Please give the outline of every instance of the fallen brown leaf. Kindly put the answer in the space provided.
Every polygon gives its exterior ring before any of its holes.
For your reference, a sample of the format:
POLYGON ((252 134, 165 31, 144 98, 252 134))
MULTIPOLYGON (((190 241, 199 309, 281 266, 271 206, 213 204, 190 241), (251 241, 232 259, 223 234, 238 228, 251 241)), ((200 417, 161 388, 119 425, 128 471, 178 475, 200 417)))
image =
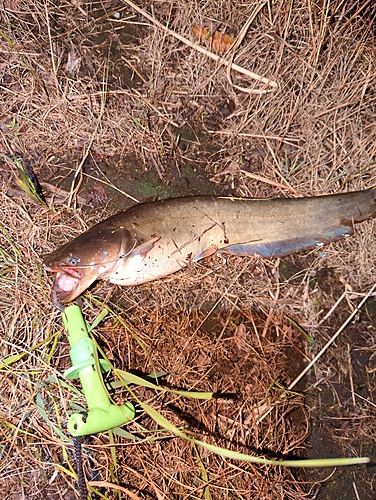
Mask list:
POLYGON ((228 35, 222 34, 217 31, 213 32, 207 28, 201 28, 198 26, 193 26, 193 32, 194 36, 212 50, 223 54, 223 53, 227 52, 234 42, 234 38, 228 35))

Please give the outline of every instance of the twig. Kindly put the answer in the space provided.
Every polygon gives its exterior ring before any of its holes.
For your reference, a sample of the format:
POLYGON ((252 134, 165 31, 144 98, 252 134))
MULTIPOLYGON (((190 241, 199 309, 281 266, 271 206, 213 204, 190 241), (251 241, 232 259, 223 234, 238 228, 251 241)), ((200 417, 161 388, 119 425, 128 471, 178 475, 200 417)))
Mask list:
POLYGON ((354 390, 353 371, 351 353, 351 349, 349 344, 347 344, 348 357, 349 369, 349 374, 350 386, 352 397, 353 406, 355 407, 356 405, 355 394, 354 390))
POLYGON ((46 20, 48 36, 49 40, 50 48, 50 53, 52 66, 52 70, 54 77, 56 87, 58 94, 60 91, 60 89, 57 77, 57 70, 54 51, 51 30, 50 20, 49 13, 46 1, 45 8, 46 20))
POLYGON ((104 77, 103 84, 104 90, 102 95, 100 112, 93 132, 88 145, 86 149, 85 153, 80 163, 77 168, 72 181, 70 192, 67 204, 68 208, 70 207, 73 198, 77 193, 80 187, 82 179, 82 170, 90 153, 91 148, 93 144, 99 128, 105 109, 107 97, 108 75, 108 65, 107 65, 104 77), (80 181, 76 184, 77 180, 80 176, 80 181))
POLYGON ((357 397, 364 401, 371 406, 374 406, 372 407, 376 408, 376 404, 374 403, 370 400, 366 398, 365 398, 359 394, 358 393, 354 393, 356 397, 357 397))
POLYGON ((298 138, 270 135, 250 133, 241 133, 230 130, 220 130, 216 131, 212 130, 208 130, 208 133, 212 134, 236 136, 237 137, 245 137, 258 138, 265 139, 276 140, 289 145, 296 146, 293 142, 298 142, 302 140, 298 138))
MULTIPOLYGON (((95 180, 95 181, 108 186, 115 190, 126 197, 130 199, 136 203, 139 203, 139 200, 126 192, 115 186, 113 183, 109 182, 108 179, 103 172, 101 172, 103 176, 107 179, 107 181, 104 180, 99 178, 99 179, 87 173, 83 174, 87 177, 95 180)), ((98 166, 98 170, 100 170, 99 168, 98 166)))
MULTIPOLYGON (((235 41, 232 45, 229 50, 230 58, 229 56, 226 74, 229 82, 234 88, 243 92, 250 93, 255 93, 254 90, 236 85, 232 82, 231 73, 232 66, 235 55, 236 50, 240 45, 244 38, 251 24, 257 15, 267 2, 264 1, 257 6, 254 11, 249 17, 241 30, 238 35, 235 41)), ((223 64, 222 60, 220 64, 223 64)))
MULTIPOLYGON (((140 14, 166 33, 174 37, 188 46, 203 54, 219 63, 236 71, 255 80, 259 81, 274 89, 278 88, 278 84, 273 80, 261 76, 216 55, 203 47, 190 41, 186 38, 165 26, 154 18, 144 10, 139 7, 130 0, 125 0, 126 3, 140 14)), ((271 91, 264 89, 257 89, 252 92, 254 93, 261 94, 271 91)))
POLYGON ((293 382, 289 385, 288 390, 291 390, 321 357, 332 344, 339 336, 351 321, 354 317, 360 310, 368 299, 372 294, 376 288, 376 282, 360 303, 348 317, 345 321, 333 336, 326 344, 322 349, 309 364, 293 382))
POLYGON ((133 500, 141 500, 141 497, 140 497, 128 489, 124 487, 114 483, 111 483, 107 481, 89 481, 88 485, 92 487, 103 488, 112 488, 110 489, 116 490, 125 494, 130 498, 133 500))
MULTIPOLYGON (((340 26, 339 30, 335 32, 336 37, 338 37, 340 33, 346 29, 361 12, 361 11, 367 7, 367 5, 372 1, 370 0, 366 0, 365 2, 361 4, 361 5, 355 13, 349 18, 347 20, 342 26, 340 26)), ((349 10, 351 11, 352 7, 351 6, 349 10)))
POLYGON ((358 500, 360 500, 360 498, 356 485, 355 481, 353 482, 352 483, 352 484, 356 498, 358 500))
MULTIPOLYGON (((335 341, 351 321, 354 317, 360 310, 368 299, 372 294, 376 288, 376 282, 360 303, 348 317, 329 341, 325 345, 321 350, 312 360, 302 371, 288 387, 287 390, 288 391, 292 390, 297 384, 314 365, 335 341)), ((267 412, 262 415, 257 421, 259 424, 272 410, 272 406, 267 412)))
POLYGON ((289 184, 282 184, 278 182, 271 180, 257 174, 252 173, 241 169, 240 172, 244 174, 246 176, 267 184, 283 189, 287 189, 295 195, 299 195, 296 190, 292 188, 289 184))
MULTIPOLYGON (((265 337, 267 333, 274 311, 276 305, 279 297, 280 289, 280 285, 278 272, 275 273, 276 283, 276 291, 274 295, 273 302, 269 310, 267 318, 264 325, 263 331, 261 337, 265 337)), ((274 270, 278 269, 280 261, 280 259, 277 259, 276 264, 275 262, 274 270)))
POLYGON ((327 320, 338 306, 342 301, 345 297, 347 293, 347 290, 345 290, 342 294, 329 311, 320 321, 318 324, 319 327, 323 322, 327 320))

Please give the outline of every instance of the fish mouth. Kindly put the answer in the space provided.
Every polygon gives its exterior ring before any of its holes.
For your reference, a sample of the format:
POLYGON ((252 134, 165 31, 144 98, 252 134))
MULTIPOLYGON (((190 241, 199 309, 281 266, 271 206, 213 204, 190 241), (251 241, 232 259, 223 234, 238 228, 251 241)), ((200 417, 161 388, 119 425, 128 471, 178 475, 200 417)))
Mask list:
POLYGON ((60 268, 56 273, 51 293, 51 298, 53 303, 59 310, 63 311, 66 303, 73 301, 81 292, 82 284, 82 274, 76 270, 71 268, 60 268))

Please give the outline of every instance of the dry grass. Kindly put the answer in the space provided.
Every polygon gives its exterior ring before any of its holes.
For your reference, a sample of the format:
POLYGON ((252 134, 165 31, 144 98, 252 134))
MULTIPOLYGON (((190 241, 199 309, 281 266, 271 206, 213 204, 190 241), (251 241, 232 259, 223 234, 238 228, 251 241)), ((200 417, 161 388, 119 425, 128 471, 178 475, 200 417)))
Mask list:
MULTIPOLYGON (((69 365, 67 344, 60 319, 49 301, 51 278, 41 271, 41 256, 115 208, 110 198, 116 192, 104 184, 109 201, 99 208, 87 192, 93 181, 107 182, 137 199, 155 194, 186 194, 204 189, 241 196, 312 195, 375 186, 376 48, 371 3, 351 1, 265 2, 237 49, 233 62, 278 83, 278 88, 262 95, 239 91, 237 87, 255 90, 266 87, 233 71, 229 80, 225 70, 132 11, 127 2, 34 2, 2 0, 0 16, 0 153, 1 194, 0 213, 0 318, 2 333, 0 368, 0 477, 4 499, 74 499, 73 448, 65 423, 74 405, 85 403, 72 384, 63 385, 61 373, 69 365), (12 153, 31 163, 40 180, 48 184, 50 208, 35 205, 19 191, 12 153)), ((274 263, 238 258, 208 260, 157 283, 123 290, 101 283, 85 296, 85 315, 91 322, 101 310, 98 299, 112 305, 128 327, 112 317, 97 329, 99 343, 117 367, 149 373, 154 370, 168 372, 163 383, 172 388, 214 391, 219 395, 213 401, 199 402, 139 388, 137 394, 174 423, 200 439, 247 453, 278 457, 310 455, 306 436, 312 432, 311 447, 324 436, 321 448, 313 448, 313 455, 361 455, 374 453, 374 329, 376 320, 373 299, 297 388, 307 395, 281 399, 281 387, 286 388, 331 336, 375 281, 374 222, 364 224, 350 240, 327 247, 324 254, 300 256, 274 263), (292 318, 317 341, 313 347, 287 318, 292 318), (260 422, 257 408, 273 410, 260 422), (342 302, 324 317, 345 290, 342 302)), ((84 452, 88 480, 102 483, 102 498, 128 498, 127 489, 139 498, 265 499, 336 498, 327 480, 332 471, 299 475, 288 469, 237 463, 198 449, 202 465, 192 445, 163 432, 141 411, 128 429, 142 439, 135 443, 118 436, 97 435, 87 439, 84 452)), ((257 7, 251 3, 186 1, 153 3, 142 6, 173 31, 195 42, 191 28, 196 25, 236 36, 257 7)), ((371 474, 357 467, 346 484, 365 499, 374 495, 371 474)), ((335 473, 337 493, 345 474, 335 473)))

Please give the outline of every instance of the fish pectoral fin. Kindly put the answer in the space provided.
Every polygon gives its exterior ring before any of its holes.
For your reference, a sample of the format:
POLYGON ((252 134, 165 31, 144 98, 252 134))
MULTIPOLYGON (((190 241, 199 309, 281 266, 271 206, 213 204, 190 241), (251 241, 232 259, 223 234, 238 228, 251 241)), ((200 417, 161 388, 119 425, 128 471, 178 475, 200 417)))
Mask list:
POLYGON ((155 243, 160 240, 160 239, 161 238, 156 236, 149 240, 136 247, 131 251, 130 255, 134 256, 135 255, 139 255, 144 258, 147 254, 154 246, 155 243))
POLYGON ((216 252, 218 248, 217 245, 213 244, 211 244, 197 256, 190 261, 195 262, 196 262, 204 258, 208 257, 216 252))

